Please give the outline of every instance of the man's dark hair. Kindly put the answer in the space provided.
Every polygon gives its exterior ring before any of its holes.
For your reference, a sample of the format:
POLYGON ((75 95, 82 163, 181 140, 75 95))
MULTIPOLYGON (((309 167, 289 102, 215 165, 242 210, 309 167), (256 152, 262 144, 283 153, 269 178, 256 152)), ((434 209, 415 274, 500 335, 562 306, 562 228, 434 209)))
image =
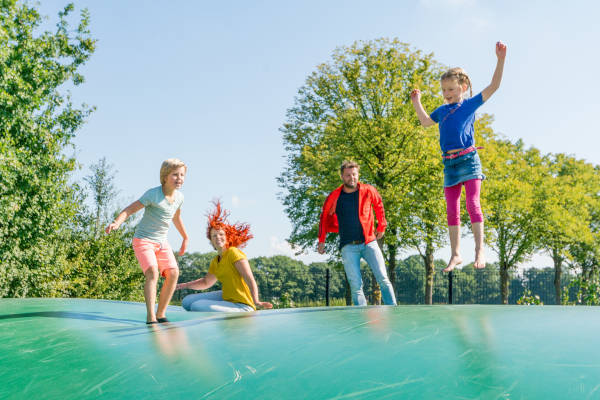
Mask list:
POLYGON ((360 170, 360 166, 356 162, 348 160, 345 160, 342 164, 340 168, 340 175, 343 175, 345 169, 350 168, 356 168, 359 170, 360 170))

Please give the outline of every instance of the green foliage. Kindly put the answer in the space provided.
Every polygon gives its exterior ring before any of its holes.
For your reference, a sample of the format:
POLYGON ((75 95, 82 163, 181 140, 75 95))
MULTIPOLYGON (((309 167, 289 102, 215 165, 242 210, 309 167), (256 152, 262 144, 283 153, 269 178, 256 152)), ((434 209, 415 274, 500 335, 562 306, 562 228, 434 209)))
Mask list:
POLYGON ((526 149, 520 140, 515 143, 495 137, 493 133, 482 130, 485 150, 484 172, 488 178, 482 190, 482 207, 485 217, 486 241, 498 256, 501 276, 500 289, 503 303, 507 303, 509 294, 508 279, 508 271, 529 258, 540 246, 541 222, 543 215, 541 204, 543 177, 542 157, 537 149, 526 149))
POLYGON ((295 307, 295 304, 291 297, 291 295, 287 292, 283 292, 277 301, 275 298, 273 301, 274 308, 291 308, 295 307))
POLYGON ((90 168, 91 174, 84 179, 93 196, 94 208, 94 220, 96 235, 102 235, 103 222, 107 222, 109 207, 116 197, 117 193, 114 183, 114 177, 113 166, 107 162, 106 158, 104 157, 99 160, 97 164, 93 164, 90 168))
POLYGON ((130 224, 125 224, 118 230, 108 235, 95 236, 94 225, 92 223, 90 231, 73 235, 67 259, 68 267, 60 277, 67 283, 64 296, 71 297, 98 298, 116 300, 143 301, 143 295, 144 277, 131 247, 134 229, 130 224))
POLYGON ((569 288, 576 288, 576 301, 571 301, 565 293, 563 300, 563 303, 573 305, 577 304, 586 305, 600 305, 600 282, 597 275, 591 278, 586 278, 579 276, 570 283, 569 288))
POLYGON ((111 166, 103 159, 91 166, 89 175, 83 178, 87 185, 83 187, 75 186, 78 190, 78 212, 68 232, 67 267, 59 277, 66 283, 64 295, 70 297, 100 298, 115 300, 143 300, 143 291, 144 277, 131 247, 135 221, 131 219, 109 235, 104 234, 103 229, 109 222, 109 211, 114 210, 113 203, 116 193, 114 186, 114 173, 111 166), (86 200, 90 196, 92 200, 91 207, 86 206, 86 200))
POLYGON ((14 0, 0 2, 0 251, 0 296, 61 296, 68 293, 68 283, 56 277, 67 274, 67 242, 63 239, 69 236, 68 227, 77 210, 77 195, 68 183, 69 174, 75 167, 75 160, 65 156, 64 150, 91 111, 86 105, 77 110, 67 96, 59 92, 59 88, 70 82, 76 85, 84 81, 78 70, 94 52, 95 42, 88 31, 89 15, 84 11, 76 29, 70 28, 67 19, 74 6, 68 5, 60 14, 56 32, 38 32, 42 19, 36 9, 14 0))
POLYGON ((543 303, 538 295, 532 295, 531 291, 527 289, 521 297, 517 300, 517 304, 520 305, 543 305, 543 303))
MULTIPOLYGON (((313 263, 306 265, 300 261, 295 260, 286 256, 274 256, 270 257, 258 257, 249 260, 262 298, 271 301, 279 302, 282 295, 286 294, 295 301, 306 299, 315 299, 324 298, 325 292, 325 283, 326 269, 330 266, 326 263, 313 263)), ((344 297, 344 285, 340 274, 331 274, 330 297, 344 297)))

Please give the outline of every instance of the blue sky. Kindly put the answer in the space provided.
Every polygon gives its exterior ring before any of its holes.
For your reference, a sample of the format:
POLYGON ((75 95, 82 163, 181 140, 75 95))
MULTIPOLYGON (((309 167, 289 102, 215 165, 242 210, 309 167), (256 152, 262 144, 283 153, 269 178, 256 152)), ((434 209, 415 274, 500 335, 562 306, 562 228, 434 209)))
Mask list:
MULTIPOLYGON (((77 11, 86 6, 91 13, 91 32, 98 40, 96 52, 82 70, 87 82, 72 90, 73 100, 98 107, 75 139, 75 155, 84 168, 75 177, 86 175, 89 166, 105 156, 115 167, 120 206, 137 199, 146 189, 158 185, 159 166, 165 158, 176 157, 185 161, 189 168, 183 191, 186 198, 182 215, 190 237, 190 251, 206 252, 211 249, 204 235, 205 217, 211 199, 219 197, 232 214, 232 219, 251 223, 255 237, 245 250, 249 257, 292 253, 285 241, 292 228, 276 195, 279 191, 275 179, 283 170, 285 154, 279 130, 299 88, 319 63, 328 62, 334 49, 361 40, 395 37, 427 53, 433 52, 436 60, 448 66, 460 66, 468 70, 476 93, 489 83, 495 64, 494 43, 502 39, 509 47, 502 87, 480 111, 495 115, 494 130, 512 139, 521 139, 545 152, 565 152, 599 165, 600 161, 598 126, 591 121, 600 109, 598 76, 599 4, 594 1, 492 1, 458 0, 375 1, 177 1, 167 2, 98 0, 75 1, 77 11)), ((53 18, 65 1, 44 0, 39 10, 53 18)), ((463 238, 463 252, 468 263, 473 256, 472 238, 463 238)), ((312 252, 299 258, 306 262, 327 259, 312 252)), ((180 239, 174 228, 168 236, 173 247, 179 247, 180 239)), ((548 257, 536 256, 532 263, 550 265, 548 257)), ((445 248, 436 255, 445 258, 450 253, 445 248)), ((495 260, 494 254, 487 248, 488 259, 495 260)))

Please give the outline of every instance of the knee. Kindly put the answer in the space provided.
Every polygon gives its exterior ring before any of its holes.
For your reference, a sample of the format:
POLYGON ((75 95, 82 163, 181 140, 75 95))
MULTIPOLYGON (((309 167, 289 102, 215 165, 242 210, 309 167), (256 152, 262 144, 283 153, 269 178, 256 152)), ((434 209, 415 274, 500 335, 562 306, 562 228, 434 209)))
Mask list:
POLYGON ((192 302, 191 295, 187 295, 189 296, 184 297, 182 301, 182 306, 185 310, 190 311, 191 306, 192 302))
POLYGON ((478 199, 470 199, 472 200, 466 202, 467 211, 470 213, 476 212, 480 212, 481 210, 481 208, 480 203, 478 199))
POLYGON ((350 283, 351 291, 355 293, 361 293, 363 290, 363 282, 361 281, 357 282, 352 282, 350 283))
POLYGON ((177 268, 172 268, 163 272, 164 275, 166 279, 175 280, 177 280, 179 276, 179 269, 177 268))
POLYGON ((379 282, 380 287, 387 287, 392 284, 387 274, 385 274, 379 278, 379 282))
POLYGON ((467 202, 467 210, 469 214, 472 223, 473 222, 480 222, 483 220, 482 217, 482 212, 481 207, 479 201, 475 200, 467 202))
POLYGON ((144 274, 147 281, 158 281, 159 274, 158 269, 156 266, 152 266, 152 267, 147 268, 144 274))
POLYGON ((447 211, 447 222, 448 226, 453 226, 460 225, 460 217, 459 212, 451 211, 449 208, 447 211))

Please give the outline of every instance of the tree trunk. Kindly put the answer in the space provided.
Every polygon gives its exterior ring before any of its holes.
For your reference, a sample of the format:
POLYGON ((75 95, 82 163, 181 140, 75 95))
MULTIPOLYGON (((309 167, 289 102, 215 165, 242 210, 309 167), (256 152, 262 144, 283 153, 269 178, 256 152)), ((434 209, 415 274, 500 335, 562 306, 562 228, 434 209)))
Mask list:
POLYGON ((502 304, 508 304, 508 268, 509 266, 504 262, 500 262, 500 284, 501 298, 502 304))
POLYGON ((557 249, 552 249, 552 257, 554 264, 554 272, 555 272, 554 276, 555 298, 555 304, 559 305, 562 304, 561 276, 562 274, 562 263, 563 259, 560 255, 557 249))
POLYGON ((376 305, 381 305, 382 303, 382 296, 379 284, 378 283, 374 277, 372 280, 372 288, 373 304, 376 305))
POLYGON ((397 246, 395 245, 389 245, 388 248, 388 260, 387 267, 388 277, 391 283, 393 289, 395 290, 395 282, 396 278, 395 271, 396 266, 397 246))
POLYGON ((434 263, 434 250, 432 245, 429 242, 426 247, 425 252, 423 258, 425 266, 426 275, 425 286, 425 303, 430 305, 434 302, 432 301, 433 291, 433 281, 435 272, 434 263))
POLYGON ((343 277, 344 275, 345 294, 346 304, 347 306, 351 306, 352 304, 352 298, 350 286, 346 275, 344 272, 343 277))

